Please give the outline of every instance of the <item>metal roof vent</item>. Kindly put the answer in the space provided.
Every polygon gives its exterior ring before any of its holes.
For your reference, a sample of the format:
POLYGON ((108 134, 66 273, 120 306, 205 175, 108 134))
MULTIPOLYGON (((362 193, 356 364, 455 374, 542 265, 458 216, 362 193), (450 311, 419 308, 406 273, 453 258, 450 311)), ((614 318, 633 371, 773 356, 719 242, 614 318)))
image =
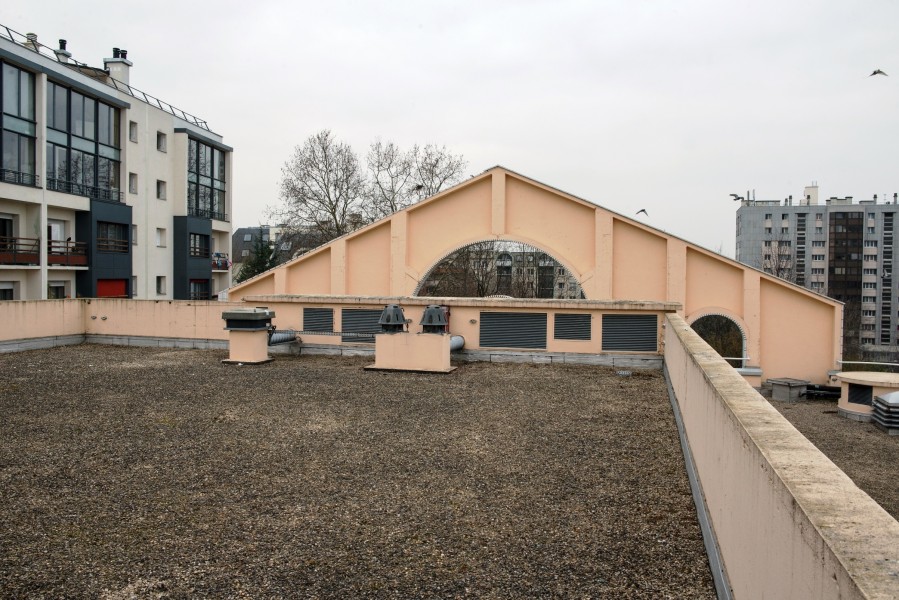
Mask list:
POLYGON ((424 311, 420 323, 423 327, 423 333, 431 333, 442 334, 446 332, 447 319, 445 310, 442 306, 436 305, 428 305, 424 311))
POLYGON ((884 430, 890 435, 899 435, 899 392, 890 392, 874 398, 872 405, 872 419, 877 427, 884 430))
POLYGON ((399 305, 394 304, 385 306, 377 323, 381 326, 383 332, 388 333, 393 333, 402 332, 406 322, 403 310, 399 305))

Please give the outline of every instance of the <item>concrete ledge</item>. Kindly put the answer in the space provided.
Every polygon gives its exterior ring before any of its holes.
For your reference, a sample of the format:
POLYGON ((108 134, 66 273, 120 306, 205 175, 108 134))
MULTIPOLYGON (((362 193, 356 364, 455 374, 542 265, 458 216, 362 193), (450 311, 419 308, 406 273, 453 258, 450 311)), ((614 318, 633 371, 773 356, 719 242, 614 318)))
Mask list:
POLYGON ((477 350, 464 350, 452 354, 455 359, 464 361, 493 362, 519 362, 545 364, 572 364, 628 368, 661 369, 663 364, 663 357, 656 355, 624 355, 602 354, 558 353, 535 351, 488 350, 481 349, 477 350))
POLYGON ((768 403, 677 315, 667 315, 665 330, 665 364, 668 369, 727 576, 735 598, 847 599, 852 598, 896 598, 899 588, 899 523, 857 486, 768 403))
POLYGON ((872 420, 872 416, 869 412, 868 414, 860 413, 844 409, 845 408, 838 407, 838 412, 839 416, 852 420, 860 422, 869 422, 872 420))
POLYGON ((146 336, 129 336, 90 334, 85 336, 85 342, 94 344, 148 347, 162 347, 188 349, 217 350, 228 350, 228 340, 177 338, 154 337, 146 336))
POLYGON ((30 350, 42 349, 46 349, 58 346, 77 345, 85 342, 86 335, 82 334, 58 336, 51 336, 35 338, 30 338, 6 341, 0 341, 0 353, 19 352, 30 350))

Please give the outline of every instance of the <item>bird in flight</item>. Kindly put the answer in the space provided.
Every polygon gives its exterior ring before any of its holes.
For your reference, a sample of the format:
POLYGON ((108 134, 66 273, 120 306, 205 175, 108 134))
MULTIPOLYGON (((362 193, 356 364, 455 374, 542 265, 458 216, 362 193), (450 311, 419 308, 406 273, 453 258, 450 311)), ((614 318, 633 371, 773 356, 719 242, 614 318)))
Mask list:
POLYGON ((639 215, 641 213, 645 214, 648 218, 648 213, 645 209, 641 209, 635 214, 639 215))
POLYGON ((738 195, 738 194, 731 193, 730 195, 733 199, 734 201, 743 200, 743 197, 738 195))
POLYGON ((875 69, 869 76, 881 75, 888 76, 885 72, 879 69, 875 69))

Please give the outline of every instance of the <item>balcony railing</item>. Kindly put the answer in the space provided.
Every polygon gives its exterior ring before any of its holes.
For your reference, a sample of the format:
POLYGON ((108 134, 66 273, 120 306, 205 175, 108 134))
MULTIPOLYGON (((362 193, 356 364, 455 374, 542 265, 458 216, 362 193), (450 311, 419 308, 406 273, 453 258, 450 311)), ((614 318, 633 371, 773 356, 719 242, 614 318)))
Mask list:
POLYGON ((203 209, 196 207, 188 206, 188 215, 191 216, 209 219, 213 219, 228 222, 228 216, 226 213, 208 209, 203 209))
POLYGON ((87 266, 87 244, 84 242, 79 242, 55 240, 48 240, 48 254, 47 259, 48 265, 75 266, 87 266))
POLYGON ((58 179, 47 178, 47 189, 54 191, 87 197, 96 200, 114 203, 122 203, 123 193, 117 189, 96 187, 58 179))
POLYGON ((0 264, 9 265, 38 265, 40 260, 40 240, 36 238, 6 237, 0 237, 0 264))
POLYGON ((0 182, 36 187, 40 187, 40 178, 38 175, 7 169, 0 169, 0 182))
POLYGON ((223 253, 215 252, 212 256, 211 262, 213 271, 226 271, 230 269, 232 263, 231 262, 228 254, 223 253))
POLYGON ((195 258, 209 258, 210 252, 208 247, 196 246, 191 246, 189 252, 190 257, 195 258))
POLYGON ((3 25, 0 25, 0 36, 42 55, 46 58, 94 79, 108 86, 171 114, 207 131, 211 131, 206 121, 125 83, 112 78, 105 70, 96 68, 75 60, 70 57, 63 59, 64 55, 34 40, 30 40, 24 35, 3 25))
POLYGON ((117 238, 97 238, 97 249, 99 252, 120 253, 128 253, 130 249, 130 243, 126 238, 125 240, 117 238))

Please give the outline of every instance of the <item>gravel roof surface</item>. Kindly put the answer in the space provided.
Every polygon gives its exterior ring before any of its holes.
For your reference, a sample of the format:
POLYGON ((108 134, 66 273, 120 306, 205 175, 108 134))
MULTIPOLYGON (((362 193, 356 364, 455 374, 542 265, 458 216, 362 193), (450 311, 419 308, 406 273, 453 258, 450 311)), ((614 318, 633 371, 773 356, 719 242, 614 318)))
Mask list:
POLYGON ((899 436, 891 436, 871 423, 858 422, 838 415, 836 401, 815 400, 792 403, 770 401, 797 429, 842 470, 862 489, 895 518, 899 520, 899 436))
POLYGON ((449 376, 363 371, 372 358, 286 357, 256 368, 220 364, 225 352, 83 345, 0 356, 0 595, 7 597, 193 598, 197 597, 588 598, 715 598, 662 373, 637 371, 625 378, 606 368, 520 364, 464 363, 449 376))

